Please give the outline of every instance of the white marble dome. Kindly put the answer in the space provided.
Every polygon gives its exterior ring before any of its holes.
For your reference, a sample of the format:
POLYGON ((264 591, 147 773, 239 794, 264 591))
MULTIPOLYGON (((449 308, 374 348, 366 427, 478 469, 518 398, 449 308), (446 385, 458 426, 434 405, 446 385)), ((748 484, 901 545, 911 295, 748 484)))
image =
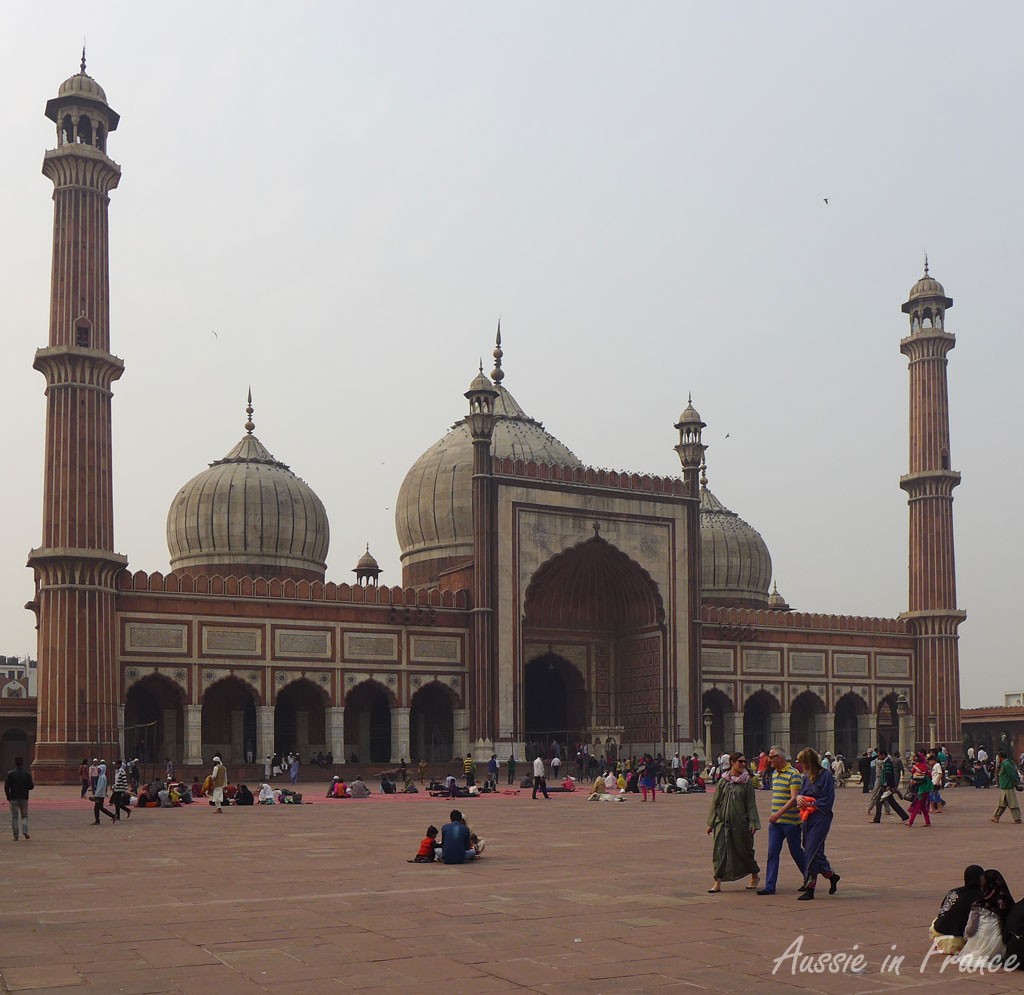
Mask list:
POLYGON ((252 432, 251 420, 245 436, 229 453, 186 483, 172 501, 167 518, 167 538, 172 571, 208 574, 276 576, 324 580, 329 542, 329 525, 325 507, 313 490, 284 464, 275 459, 252 432))
MULTIPOLYGON (((396 528, 406 582, 417 585, 436 582, 438 571, 470 558, 473 552, 472 485, 473 448, 471 434, 463 418, 454 424, 447 434, 420 456, 407 473, 400 488, 395 513, 396 528)), ((499 383, 494 384, 496 418, 492 440, 492 455, 501 458, 507 457, 563 466, 578 467, 583 465, 574 453, 525 413, 510 392, 499 383)))

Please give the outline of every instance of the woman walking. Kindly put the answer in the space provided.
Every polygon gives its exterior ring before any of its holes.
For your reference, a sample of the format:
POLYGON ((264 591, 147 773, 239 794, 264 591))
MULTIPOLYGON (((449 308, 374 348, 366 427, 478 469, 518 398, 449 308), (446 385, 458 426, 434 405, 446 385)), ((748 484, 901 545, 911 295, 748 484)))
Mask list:
POLYGON ((833 808, 835 797, 835 783, 831 771, 822 767, 819 756, 815 750, 807 748, 798 754, 797 760, 802 766, 804 775, 797 801, 803 825, 803 844, 805 859, 805 877, 798 900, 806 901, 815 899, 816 880, 819 874, 830 880, 829 894, 835 894, 841 876, 832 869, 825 853, 825 842, 833 820, 833 808))
POLYGON ((105 763, 99 763, 98 772, 93 798, 94 806, 94 825, 100 825, 100 813, 109 817, 113 823, 115 817, 114 813, 107 809, 104 804, 108 788, 108 783, 105 763))
POLYGON ((656 801, 656 782, 655 765, 649 754, 645 754, 638 769, 639 782, 642 795, 642 801, 646 802, 648 790, 650 790, 652 802, 656 801))
POLYGON ((912 801, 909 810, 909 820, 905 824, 908 828, 912 826, 918 813, 923 815, 926 827, 931 825, 929 812, 931 795, 933 788, 930 772, 923 755, 919 752, 910 766, 910 789, 912 801))
POLYGON ((747 890, 756 890, 760 879, 760 869, 755 857, 754 846, 754 833, 761 828, 756 803, 754 785, 747 767, 747 761, 742 752, 734 752, 728 756, 729 765, 717 784, 707 820, 707 834, 713 834, 713 868, 714 884, 708 893, 720 893, 722 881, 734 881, 750 875, 747 890))

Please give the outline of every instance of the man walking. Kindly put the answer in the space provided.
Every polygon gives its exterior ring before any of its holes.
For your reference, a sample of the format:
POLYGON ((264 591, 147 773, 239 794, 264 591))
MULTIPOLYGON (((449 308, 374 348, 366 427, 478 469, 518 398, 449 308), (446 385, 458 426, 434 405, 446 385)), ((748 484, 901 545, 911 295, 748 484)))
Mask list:
POLYGON ((1000 751, 996 755, 996 759, 998 774, 998 786, 1000 793, 999 801, 990 821, 998 823, 1004 810, 1008 808, 1015 823, 1020 824, 1022 820, 1019 806, 1016 797, 1016 792, 1019 782, 1018 772, 1014 763, 1010 760, 1005 752, 1000 751))
POLYGON ((896 775, 896 770, 891 757, 885 749, 880 749, 879 758, 882 762, 880 775, 881 781, 880 786, 881 790, 875 805, 874 823, 880 823, 883 806, 887 806, 905 823, 908 819, 907 813, 895 800, 895 793, 898 788, 898 781, 896 775))
POLYGON ((788 846, 789 851, 802 876, 804 872, 804 857, 801 840, 801 820, 797 802, 802 777, 788 761, 785 751, 780 746, 772 746, 767 756, 773 772, 772 785, 771 814, 769 820, 768 851, 765 886, 757 892, 758 896, 775 894, 781 852, 784 841, 788 846))
POLYGON ((5 795, 9 804, 11 815, 13 837, 14 841, 19 841, 19 833, 23 834, 26 840, 30 839, 28 828, 28 806, 29 792, 34 789, 34 783, 29 771, 24 768, 24 761, 22 757, 15 757, 15 767, 7 773, 5 781, 5 795))
POLYGON ((543 758, 538 754, 533 763, 533 774, 534 782, 533 786, 532 799, 536 801, 538 789, 543 793, 545 799, 549 799, 548 791, 546 787, 545 768, 543 758))
POLYGON ((872 764, 870 755, 868 751, 865 751, 858 759, 858 769, 861 779, 863 793, 869 793, 871 789, 871 768, 872 764))
POLYGON ((222 807, 224 799, 224 789, 227 783, 227 771, 219 756, 216 756, 212 759, 214 764, 211 776, 212 780, 212 790, 211 795, 216 814, 222 814, 222 807))

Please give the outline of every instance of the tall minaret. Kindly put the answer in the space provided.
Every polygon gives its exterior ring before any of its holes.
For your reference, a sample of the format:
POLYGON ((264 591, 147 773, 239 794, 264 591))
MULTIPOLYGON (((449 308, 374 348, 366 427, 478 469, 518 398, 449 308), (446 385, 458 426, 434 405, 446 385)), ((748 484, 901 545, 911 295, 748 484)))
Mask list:
POLYGON ((114 552, 111 447, 111 385, 123 372, 123 362, 109 352, 108 194, 118 183, 121 168, 106 155, 108 133, 117 128, 119 117, 108 105, 104 91, 86 72, 84 49, 80 72, 63 82, 56 97, 47 102, 45 115, 56 124, 57 147, 45 153, 42 171, 54 184, 54 217, 49 344, 36 352, 34 367, 46 377, 46 428, 42 541, 27 560, 35 572, 39 673, 37 739, 32 771, 40 782, 77 780, 77 767, 83 757, 102 757, 111 762, 118 754, 118 712, 122 700, 115 659, 115 577, 128 561, 114 552))
POLYGON ((911 333, 901 341, 900 350, 909 360, 910 386, 910 472, 900 478, 900 487, 907 492, 909 507, 909 610, 902 616, 910 621, 916 638, 913 710, 916 743, 932 746, 932 738, 945 745, 961 740, 958 647, 958 627, 967 615, 956 607, 953 519, 953 490, 960 482, 960 473, 950 469, 950 449, 946 353, 955 347, 955 336, 945 330, 945 315, 954 302, 946 296, 942 285, 929 275, 926 256, 924 275, 914 286, 901 310, 910 317, 911 333))

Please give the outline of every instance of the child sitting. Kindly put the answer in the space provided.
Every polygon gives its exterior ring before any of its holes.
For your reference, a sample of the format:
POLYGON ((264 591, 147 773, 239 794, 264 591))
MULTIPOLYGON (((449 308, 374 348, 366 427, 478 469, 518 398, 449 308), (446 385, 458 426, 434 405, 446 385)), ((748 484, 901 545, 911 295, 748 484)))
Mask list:
POLYGON ((439 831, 436 826, 431 825, 427 828, 425 836, 421 841, 417 854, 406 862, 419 863, 434 862, 436 859, 435 852, 436 840, 439 831))

